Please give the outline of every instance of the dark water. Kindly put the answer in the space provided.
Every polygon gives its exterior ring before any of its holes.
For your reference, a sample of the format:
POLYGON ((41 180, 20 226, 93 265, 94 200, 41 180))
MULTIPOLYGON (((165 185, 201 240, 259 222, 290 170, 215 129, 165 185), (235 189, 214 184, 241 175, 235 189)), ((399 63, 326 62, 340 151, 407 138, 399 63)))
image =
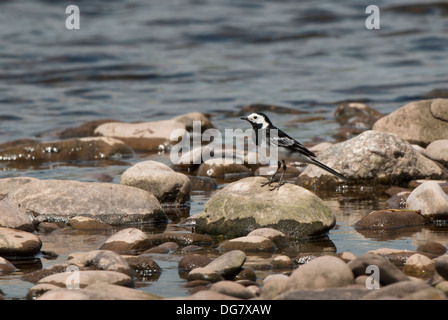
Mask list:
MULTIPOLYGON (((448 94, 448 2, 398 1, 375 1, 381 12, 380 30, 368 30, 365 26, 367 1, 283 1, 218 0, 164 1, 160 0, 70 1, 23 1, 0 1, 0 143, 25 138, 52 140, 58 131, 97 119, 115 119, 129 122, 159 120, 193 111, 198 111, 211 114, 213 123, 220 129, 245 127, 235 115, 244 104, 266 103, 289 107, 306 113, 296 115, 272 114, 272 120, 303 142, 332 141, 339 126, 333 119, 333 113, 339 101, 362 101, 381 112, 389 113, 409 101, 448 94), (71 4, 79 5, 81 13, 81 30, 65 29, 65 7, 71 4), (319 120, 296 123, 295 120, 317 115, 319 120)), ((328 234, 338 252, 347 251, 359 254, 381 247, 387 247, 414 250, 419 243, 426 241, 447 242, 447 231, 429 228, 379 239, 356 232, 352 226, 359 218, 373 210, 386 208, 385 197, 365 189, 342 191, 321 195, 335 211, 339 225, 328 234)), ((102 174, 112 177, 112 182, 118 182, 121 173, 135 162, 151 159, 169 163, 168 155, 139 154, 122 162, 53 163, 18 167, 0 163, 0 177, 33 176, 42 179, 70 179, 96 182, 102 174)), ((56 237, 43 234, 44 249, 59 252, 59 260, 41 259, 44 267, 63 260, 70 252, 97 249, 109 235, 73 236, 65 243, 73 245, 58 246, 56 237)), ((145 290, 164 296, 185 295, 184 281, 177 275, 177 261, 157 260, 165 270, 158 280, 141 284, 145 290)), ((23 298, 31 284, 22 282, 19 276, 22 271, 0 278, 0 287, 8 298, 23 298)), ((200 212, 209 195, 197 191, 192 196, 190 214, 200 212)))

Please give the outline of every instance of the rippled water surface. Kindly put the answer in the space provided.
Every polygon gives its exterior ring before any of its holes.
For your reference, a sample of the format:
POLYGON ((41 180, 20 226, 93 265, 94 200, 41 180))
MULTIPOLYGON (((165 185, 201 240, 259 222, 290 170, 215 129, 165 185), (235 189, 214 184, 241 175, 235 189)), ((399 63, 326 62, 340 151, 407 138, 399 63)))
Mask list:
MULTIPOLYGON (((92 120, 113 119, 129 122, 159 120, 194 111, 210 114, 217 128, 245 128, 238 115, 242 106, 253 103, 273 104, 303 111, 296 114, 271 114, 272 120, 305 144, 335 140, 339 125, 334 121, 333 112, 340 101, 361 101, 386 114, 413 100, 448 95, 448 6, 447 2, 399 1, 376 1, 381 13, 380 30, 367 30, 365 26, 367 2, 356 0, 333 1, 201 0, 168 1, 154 0, 77 1, 81 14, 81 30, 65 29, 65 8, 71 1, 0 1, 0 144, 18 139, 54 140, 57 132, 92 120)), ((370 211, 386 208, 387 197, 374 191, 356 189, 319 194, 331 206, 337 217, 337 225, 329 234, 329 240, 337 252, 350 251, 357 255, 383 246, 413 250, 422 240, 446 243, 448 236, 446 229, 425 227, 415 231, 382 236, 357 233, 352 224, 370 211)), ((103 161, 76 163, 48 163, 16 166, 0 163, 0 177, 31 176, 43 179, 69 179, 95 182, 106 176, 117 183, 122 172, 136 162, 150 159, 169 163, 168 155, 136 154, 133 158, 120 161, 103 161)), ((109 234, 59 236, 51 234, 40 236, 44 244, 43 250, 53 250, 60 255, 57 260, 39 259, 44 267, 65 260, 70 252, 97 249, 109 234)), ((138 283, 144 290, 165 296, 187 295, 177 271, 177 258, 160 257, 157 261, 164 270, 158 280, 138 283)), ((19 280, 26 267, 21 265, 21 270, 11 275, 0 277, 0 287, 7 298, 23 298, 32 284, 19 280)), ((210 194, 194 190, 188 214, 200 213, 210 194)), ((260 279, 270 271, 259 270, 260 279)), ((229 181, 220 181, 218 186, 222 187, 229 181)), ((166 227, 177 230, 174 224, 166 227)))

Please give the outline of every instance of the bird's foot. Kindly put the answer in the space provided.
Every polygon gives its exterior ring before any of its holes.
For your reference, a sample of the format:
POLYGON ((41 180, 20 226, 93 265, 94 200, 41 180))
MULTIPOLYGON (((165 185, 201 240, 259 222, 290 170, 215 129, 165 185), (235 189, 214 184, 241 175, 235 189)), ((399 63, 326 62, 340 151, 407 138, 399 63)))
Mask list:
POLYGON ((266 182, 261 184, 262 188, 263 187, 267 185, 270 187, 272 183, 272 181, 268 181, 266 182))
POLYGON ((284 182, 280 182, 278 183, 277 184, 277 185, 271 188, 270 191, 279 190, 280 187, 286 183, 284 182))

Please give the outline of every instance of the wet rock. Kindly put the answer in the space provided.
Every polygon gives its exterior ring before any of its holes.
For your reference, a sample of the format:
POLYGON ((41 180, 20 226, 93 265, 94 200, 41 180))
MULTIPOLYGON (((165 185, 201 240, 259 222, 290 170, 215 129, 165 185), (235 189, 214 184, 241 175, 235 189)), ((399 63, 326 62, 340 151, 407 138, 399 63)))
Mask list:
POLYGON ((426 218, 433 219, 448 219, 448 196, 442 189, 438 183, 433 181, 429 181, 422 184, 418 187, 414 189, 407 199, 406 204, 406 208, 410 210, 416 210, 420 211, 421 215, 426 218))
POLYGON ((19 230, 8 228, 0 227, 0 256, 5 257, 32 257, 39 253, 42 246, 41 240, 35 235, 31 233, 19 230))
POLYGON ((213 178, 197 176, 190 176, 190 181, 191 191, 211 191, 216 189, 217 187, 217 183, 213 178))
POLYGON ((272 274, 274 275, 270 275, 263 280, 263 286, 261 290, 261 295, 259 296, 263 299, 271 299, 275 297, 288 290, 288 288, 290 280, 288 276, 281 274, 272 274))
POLYGON ((403 271, 405 274, 413 276, 425 276, 433 274, 435 269, 434 267, 435 263, 432 259, 420 254, 414 254, 407 259, 405 265, 404 263, 403 271))
POLYGON ((43 269, 37 270, 27 273, 26 273, 20 278, 24 281, 30 282, 32 283, 36 283, 40 280, 46 277, 54 274, 67 272, 69 269, 67 268, 71 265, 67 263, 61 263, 59 264, 53 265, 43 269))
POLYGON ((240 237, 224 241, 224 242, 219 245, 218 250, 222 251, 241 250, 245 252, 273 252, 277 250, 277 248, 271 240, 264 237, 258 236, 246 236, 244 237, 240 237))
POLYGON ((196 268, 189 273, 187 277, 189 281, 194 280, 207 280, 213 282, 219 281, 223 278, 230 279, 236 275, 240 270, 246 259, 246 256, 243 251, 238 250, 234 250, 226 253, 218 257, 204 267, 196 268))
POLYGON ((248 299, 255 298, 255 295, 249 290, 244 286, 235 282, 226 280, 228 281, 220 281, 216 283, 213 284, 210 288, 211 291, 213 291, 226 295, 234 297, 241 299, 248 299))
POLYGON ((249 268, 246 268, 242 270, 236 275, 234 280, 246 286, 248 286, 246 284, 247 282, 251 282, 255 283, 256 279, 257 281, 257 276, 253 270, 249 268))
POLYGON ((41 222, 37 225, 36 230, 39 233, 50 233, 56 230, 60 229, 60 228, 56 223, 48 222, 41 222))
POLYGON ((106 240, 106 242, 101 246, 100 250, 109 250, 117 252, 123 254, 133 254, 145 251, 152 246, 152 242, 144 232, 139 229, 135 228, 128 228, 120 231, 116 233, 106 240))
POLYGON ((435 259, 435 269, 439 275, 443 277, 446 280, 448 280, 448 255, 444 255, 435 259))
POLYGON ((409 191, 402 191, 404 192, 400 192, 394 195, 389 199, 386 202, 391 209, 405 209, 406 207, 406 201, 411 192, 409 191))
POLYGON ((371 274, 367 272, 367 267, 371 265, 377 266, 379 268, 380 276, 380 285, 389 285, 396 282, 404 281, 409 280, 395 265, 383 257, 379 255, 375 254, 365 254, 358 257, 352 261, 347 264, 352 271, 355 277, 368 274, 371 274))
POLYGON ((34 231, 34 226, 32 221, 28 215, 27 215, 25 210, 19 207, 14 203, 7 199, 0 199, 0 227, 16 229, 30 232, 34 231))
POLYGON ((81 268, 92 268, 96 270, 114 271, 123 273, 129 275, 131 274, 131 269, 127 261, 118 254, 114 252, 107 250, 95 250, 89 252, 83 253, 79 253, 69 256, 67 263, 71 265, 75 265, 81 268))
POLYGON ((179 247, 177 243, 173 242, 167 242, 155 247, 151 248, 143 252, 144 254, 151 253, 157 253, 166 254, 174 252, 179 247))
MULTIPOLYGON (((370 185, 374 184, 395 185, 406 183, 413 179, 425 178, 440 179, 446 176, 445 172, 433 161, 425 157, 413 149, 411 145, 397 135, 370 130, 364 132, 356 137, 344 142, 336 144, 324 150, 317 156, 318 160, 345 176, 350 184, 365 184, 370 185)), ((334 176, 314 165, 308 165, 298 179, 298 184, 309 187, 329 187, 338 183, 334 176)))
POLYGON ((362 103, 352 102, 340 104, 337 108, 334 113, 335 120, 342 125, 346 125, 350 123, 360 122, 367 124, 371 128, 376 121, 384 116, 383 114, 373 109, 362 103))
POLYGON ((85 216, 93 218, 110 225, 125 225, 129 223, 145 223, 149 222, 158 223, 166 223, 168 219, 157 199, 150 193, 137 188, 109 183, 97 183, 62 180, 37 180, 26 184, 8 194, 7 199, 19 205, 42 221, 58 222, 59 221, 66 222, 71 218, 77 216, 85 216))
POLYGON ((47 283, 45 284, 52 284, 64 288, 66 287, 67 283, 74 285, 73 281, 77 281, 76 284, 79 284, 79 288, 84 288, 92 284, 99 282, 104 282, 106 283, 124 286, 132 286, 133 282, 131 278, 127 275, 123 273, 114 271, 94 270, 80 270, 78 274, 80 277, 76 277, 74 272, 67 272, 54 274, 46 277, 38 281, 39 284, 47 283))
POLYGON ((410 226, 423 225, 427 223, 426 219, 421 216, 420 214, 415 211, 409 210, 381 210, 377 211, 373 211, 356 222, 353 226, 357 229, 368 229, 381 230, 390 229, 405 228, 410 226))
POLYGON ((369 254, 373 254, 382 256, 384 258, 390 262, 394 265, 401 269, 409 258, 413 255, 419 253, 415 251, 414 251, 386 248, 381 248, 367 252, 369 254))
POLYGON ((201 132, 214 127, 208 118, 203 114, 197 112, 193 112, 172 119, 159 121, 136 123, 129 123, 117 122, 105 123, 99 126, 95 130, 95 135, 110 137, 119 139, 135 150, 152 151, 157 151, 161 145, 168 145, 174 142, 175 143, 184 136, 185 132, 193 131, 193 121, 199 121, 201 125, 201 132))
POLYGON ((51 290, 60 290, 61 288, 57 286, 49 284, 39 284, 32 287, 28 290, 26 298, 29 300, 37 299, 45 293, 51 290))
POLYGON ((337 287, 344 287, 354 283, 354 276, 351 269, 348 266, 342 259, 332 256, 322 256, 312 260, 306 264, 293 271, 290 277, 288 287, 288 291, 337 287))
POLYGON ((445 246, 437 242, 427 242, 422 244, 417 247, 417 251, 420 252, 429 253, 438 256, 445 254, 447 250, 445 246))
POLYGON ((285 255, 282 255, 275 257, 272 262, 272 267, 275 269, 292 269, 294 266, 293 262, 291 258, 285 255))
POLYGON ((64 139, 76 138, 85 137, 90 137, 94 136, 95 129, 100 125, 106 123, 115 122, 119 122, 111 119, 103 119, 101 120, 95 120, 86 122, 77 127, 73 128, 69 128, 57 133, 57 137, 64 139))
POLYGON ((153 234, 147 235, 154 245, 159 245, 163 243, 170 242, 174 242, 180 245, 191 245, 208 246, 212 245, 215 241, 211 236, 201 234, 182 232, 167 232, 163 233, 153 234))
POLYGON ((429 290, 436 294, 441 293, 439 290, 435 289, 428 284, 423 281, 419 280, 413 281, 404 281, 388 285, 377 290, 370 290, 370 292, 363 297, 363 300, 368 300, 391 299, 406 299, 410 295, 422 291, 429 290))
POLYGON ((13 272, 16 270, 17 270, 15 266, 7 260, 2 257, 0 257, 0 274, 2 273, 13 272))
POLYGON ((179 271, 184 272, 189 272, 192 270, 196 268, 204 267, 210 263, 213 260, 208 257, 202 255, 194 254, 190 254, 185 256, 180 260, 178 265, 179 271))
POLYGON ((242 177, 252 175, 252 171, 247 167, 245 165, 236 163, 232 160, 220 159, 209 159, 200 165, 198 171, 198 176, 203 176, 207 177, 216 178, 229 179, 237 177, 242 177))
POLYGON ((275 229, 269 228, 260 228, 252 231, 247 235, 250 236, 258 236, 262 237, 267 238, 273 242, 279 248, 287 247, 290 243, 289 240, 286 235, 282 232, 275 229))
POLYGON ((162 271, 161 267, 154 261, 151 257, 143 255, 137 256, 123 256, 129 265, 138 275, 143 277, 152 279, 157 280, 158 276, 162 271))
POLYGON ((424 152, 425 156, 440 163, 446 167, 448 168, 448 140, 438 140, 430 143, 426 148, 424 152))
POLYGON ((412 102, 403 106, 390 114, 378 120, 373 126, 373 130, 384 132, 394 133, 411 143, 425 146, 436 140, 446 139, 448 136, 448 118, 446 110, 448 109, 448 99, 431 99, 412 102))
POLYGON ((299 290, 287 292, 279 295, 274 300, 359 300, 363 298, 370 290, 365 288, 355 287, 349 286, 351 287, 337 288, 330 288, 307 290, 299 290))
POLYGON ((134 154, 132 149, 121 141, 116 139, 105 137, 89 137, 83 138, 50 142, 35 143, 27 144, 12 148, 5 149, 0 151, 0 161, 41 162, 74 161, 99 160, 121 157, 128 157, 134 154))
POLYGON ((145 161, 136 164, 123 173, 120 180, 120 184, 139 188, 150 192, 162 203, 168 203, 172 202, 177 203, 184 203, 189 199, 190 185, 190 180, 186 175, 176 172, 166 165, 160 162, 154 161, 145 161))
POLYGON ((298 186, 288 183, 284 185, 277 191, 271 191, 268 186, 261 186, 267 179, 260 177, 250 177, 229 184, 214 194, 206 204, 203 212, 195 218, 197 232, 212 234, 221 234, 238 237, 245 236, 254 229, 265 227, 272 228, 280 231, 292 238, 304 238, 324 234, 334 226, 335 218, 330 209, 323 201, 311 192, 298 186))
POLYGON ((70 218, 68 222, 68 225, 77 230, 108 230, 112 228, 111 226, 95 219, 88 217, 81 216, 77 216, 77 217, 70 218))

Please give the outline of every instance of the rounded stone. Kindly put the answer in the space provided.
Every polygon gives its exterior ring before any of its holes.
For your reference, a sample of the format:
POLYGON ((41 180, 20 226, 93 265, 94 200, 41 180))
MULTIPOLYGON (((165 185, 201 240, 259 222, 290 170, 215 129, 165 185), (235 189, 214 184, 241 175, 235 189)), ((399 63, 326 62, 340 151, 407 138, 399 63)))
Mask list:
POLYGON ((127 228, 118 232, 106 240, 106 242, 101 246, 100 250, 110 250, 124 254, 142 252, 152 247, 152 242, 144 232, 139 229, 135 228, 127 228))
POLYGON ((19 230, 7 228, 0 227, 0 256, 7 257, 14 257, 16 256, 25 257, 23 256, 30 257, 34 256, 39 253, 42 246, 41 240, 35 235, 31 233, 19 230))

